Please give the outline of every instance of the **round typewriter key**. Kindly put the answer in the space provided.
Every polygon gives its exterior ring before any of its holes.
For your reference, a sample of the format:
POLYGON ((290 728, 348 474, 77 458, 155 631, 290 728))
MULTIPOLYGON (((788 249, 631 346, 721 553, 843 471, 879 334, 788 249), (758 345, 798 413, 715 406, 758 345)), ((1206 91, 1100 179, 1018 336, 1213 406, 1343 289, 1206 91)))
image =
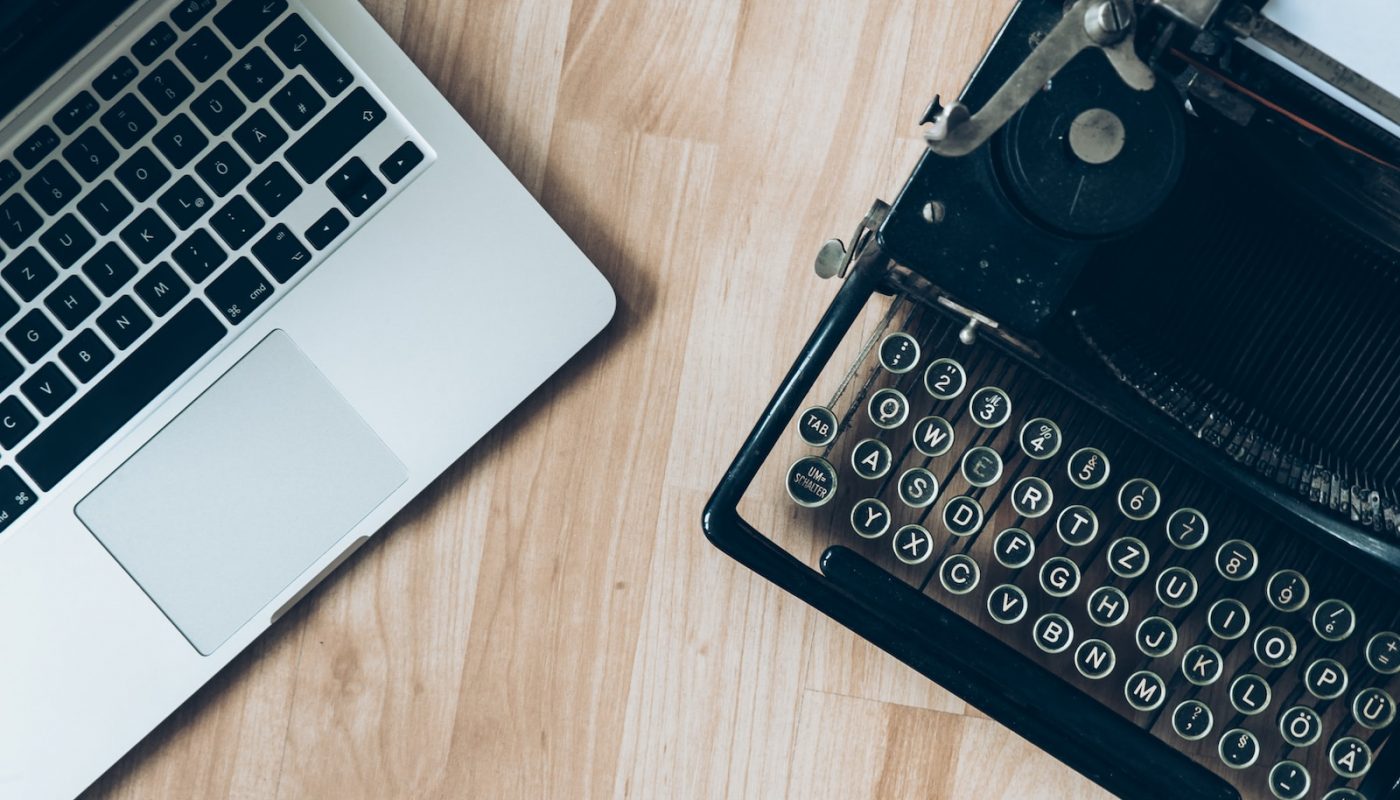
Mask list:
POLYGON ((1332 768, 1339 776, 1349 779, 1360 777, 1368 771, 1371 765, 1372 753, 1369 746, 1355 737, 1344 737, 1334 742, 1329 750, 1329 762, 1332 768))
POLYGON ((1213 715, 1209 707, 1200 701, 1192 699, 1184 701, 1176 706, 1172 715, 1172 726, 1177 735, 1188 741, 1195 741, 1205 738, 1213 727, 1213 715))
POLYGON ((1166 687, 1162 678, 1151 671, 1143 670, 1132 674, 1125 684, 1125 696, 1130 706, 1139 711, 1147 712, 1155 710, 1165 702, 1166 687))
POLYGON ((1082 642, 1076 649, 1074 657, 1075 666, 1082 675, 1092 680, 1099 680, 1109 675, 1114 668, 1116 660, 1115 653, 1110 645, 1100 639, 1089 639, 1082 642))
POLYGON ((1037 618, 1033 628, 1033 638, 1037 646, 1045 652, 1053 654, 1065 651, 1071 644, 1074 637, 1072 625, 1067 618, 1057 613, 1049 613, 1037 618))
MULTIPOLYGON (((1278 610, 1286 612, 1296 612, 1305 606, 1309 596, 1310 588, 1306 578, 1296 570, 1286 569, 1277 572, 1269 578, 1266 588, 1266 594, 1271 605, 1278 610)), ((1399 660, 1396 666, 1400 666, 1399 660)))
POLYGON ((1168 518, 1166 524, 1167 539, 1176 547, 1184 550, 1192 550, 1198 548, 1207 540, 1209 527, 1207 518, 1199 511, 1193 508, 1181 508, 1173 512, 1168 518))
POLYGON ((913 429, 913 443, 917 450, 922 454, 929 457, 937 457, 946 454, 952 447, 954 440, 954 429, 946 419, 938 416, 931 416, 920 419, 913 429))
POLYGON ((1101 627, 1113 627, 1123 622, 1127 615, 1129 608, 1129 603, 1125 594, 1118 588, 1111 586, 1101 586, 1094 590, 1089 596, 1087 603, 1087 613, 1092 622, 1101 627))
POLYGON ((929 394, 939 400, 950 400, 961 394, 967 383, 966 373, 961 364, 951 358, 939 358, 929 364, 924 373, 924 385, 929 394))
POLYGON ((1329 791, 1323 798, 1323 800, 1367 800, 1367 798, 1358 791, 1349 788, 1341 787, 1329 791))
POLYGON ((1322 727, 1320 715, 1312 708, 1304 706, 1294 706, 1283 713, 1279 719, 1279 728, 1282 738, 1289 744, 1295 747, 1306 747, 1312 745, 1320 738, 1322 727))
POLYGON ((1269 787, 1274 796, 1280 800, 1299 800, 1306 796, 1311 785, 1310 774, 1302 765, 1294 761, 1283 761, 1274 765, 1271 769, 1268 776, 1269 787))
POLYGON ((1296 655, 1297 647, 1294 637, 1285 629, 1275 626, 1270 626, 1260 630, 1254 640, 1253 649, 1256 659, 1269 668, 1279 668, 1291 663, 1296 655))
POLYGON ((1356 620, 1354 612, 1349 604, 1337 599, 1327 599, 1318 604, 1312 615, 1313 628, 1318 635, 1327 641, 1336 642, 1346 639, 1354 631, 1356 620))
POLYGON ((911 336, 902 332, 896 332, 886 336, 879 347, 879 359, 882 366, 891 373, 898 374, 903 374, 908 372, 916 366, 920 356, 920 349, 916 340, 911 336))
POLYGON ((1244 769, 1253 765, 1258 759, 1260 752, 1260 747, 1255 735, 1245 730, 1236 728, 1229 731, 1222 737, 1219 743, 1218 750, 1221 760, 1228 766, 1234 769, 1244 769))
POLYGON ((974 423, 984 428, 998 428, 1007 422, 1011 414, 1011 402, 1007 393, 998 387, 988 386, 976 390, 971 396, 968 409, 974 423))
POLYGON ((879 440, 866 438, 856 444, 851 453, 852 468, 859 477, 869 480, 874 480, 884 477, 889 471, 893 463, 892 455, 888 446, 879 440))
POLYGON ((1158 658, 1170 654, 1174 649, 1177 643, 1177 628, 1169 621, 1157 615, 1143 619, 1136 630, 1135 639, 1139 650, 1144 654, 1152 658, 1158 658))
POLYGON ((1110 470, 1110 464, 1106 455, 1098 449, 1085 447, 1072 454, 1067 464, 1068 476, 1074 485, 1082 489, 1090 490, 1099 488, 1107 481, 1110 470))
POLYGON ((1400 671, 1400 636, 1394 632, 1387 631, 1376 634, 1369 640, 1366 650, 1366 659, 1369 666, 1378 673, 1390 675, 1400 671))
POLYGON ((993 588, 988 595, 987 606, 989 614, 996 622, 1005 625, 1013 624, 1024 618, 1027 608, 1027 600, 1025 594, 1019 587, 1008 584, 1002 584, 993 588))
POLYGON ((939 571, 939 580, 944 589, 955 595, 964 595, 974 590, 980 581, 980 569, 976 562, 969 556, 960 553, 951 555, 940 564, 939 571))
POLYGON ((1213 634, 1222 639, 1233 640, 1240 638, 1247 631, 1250 621, 1250 615, 1248 609, 1238 600, 1230 598, 1217 601, 1210 607, 1207 617, 1208 626, 1213 634))
POLYGON ((1062 437, 1060 429, 1053 421, 1043 417, 1031 419, 1023 426, 1019 435, 1019 443, 1022 450, 1027 456, 1035 460, 1046 460, 1057 454, 1062 446, 1062 437))
POLYGON ((1065 543, 1074 546, 1081 546, 1092 542, 1098 533, 1099 525, 1098 518, 1092 510, 1082 505, 1070 505, 1062 510, 1056 520, 1056 529, 1059 536, 1065 543))
POLYGON ((892 539, 892 547, 897 558, 906 564, 917 565, 928 559, 931 554, 933 541, 930 533, 921 526, 910 524, 902 527, 897 531, 892 539))
POLYGON ((891 516, 888 508, 882 501, 872 498, 866 498, 857 502, 853 507, 851 515, 851 521, 852 527, 859 536, 869 539, 879 538, 889 529, 891 522, 891 516))
POLYGON ((1345 693, 1350 678, 1344 666, 1334 659, 1322 658, 1310 663, 1304 673, 1304 683, 1308 692, 1319 699, 1326 700, 1336 699, 1345 693))
POLYGON ((868 404, 868 413, 870 418, 875 425, 883 429, 893 429, 898 427, 906 421, 909 411, 909 405, 905 396, 897 390, 892 388, 883 388, 873 394, 868 404))
POLYGON ((837 476, 834 467, 827 461, 819 457, 811 456, 797 460, 788 470, 786 485, 790 497, 800 506, 811 508, 819 507, 830 501, 835 493, 837 485, 837 476))
POLYGON ((1124 483, 1118 493, 1118 507, 1125 516, 1136 521, 1144 521, 1154 516, 1160 505, 1160 494, 1155 484, 1143 478, 1134 478, 1124 483))
POLYGON ((965 453, 961 463, 962 476, 970 484, 977 487, 986 487, 992 485, 1002 476, 1003 464, 1000 454, 988 447, 978 446, 970 449, 965 453))
POLYGON ((1215 565, 1220 575, 1230 581, 1242 581, 1252 577, 1258 567, 1259 557, 1254 547, 1247 542, 1236 539, 1224 542, 1216 552, 1215 565))
POLYGON ((982 526, 984 519, 984 512, 980 505, 970 497, 964 496, 953 497, 945 506, 942 515, 943 524, 953 534, 959 536, 968 536, 977 532, 982 526))
POLYGON ((898 481, 898 494, 903 503, 913 508, 924 508, 934 503, 937 498, 939 491, 938 482, 935 476, 927 469, 916 467, 903 472, 898 481))
POLYGON ((998 562, 1009 569, 1018 569, 1024 567, 1032 560, 1035 550, 1034 540, 1023 530, 1019 528, 1007 528, 998 534, 994 543, 994 555, 998 562))
POLYGON ((1352 715, 1360 725, 1372 730, 1379 730, 1388 726, 1394 721, 1396 714, 1396 703, 1392 696, 1381 688, 1369 687, 1357 693, 1352 702, 1352 715))
POLYGON ((815 447, 822 447, 833 442, 836 436, 838 424, 835 416, 827 407, 816 406, 806 409, 799 418, 798 427, 801 438, 809 445, 815 447))
POLYGON ((1195 576, 1187 570, 1181 567, 1169 567, 1159 574, 1155 584, 1155 589, 1158 600, 1168 607, 1178 609, 1188 606, 1196 597, 1198 586, 1195 576))
POLYGON ((1027 518, 1039 518, 1049 511, 1053 503, 1053 491, 1046 481, 1038 477, 1028 476, 1020 479, 1014 486, 1011 492, 1011 500, 1013 508, 1017 514, 1027 518))
POLYGON ((1110 570, 1119 577, 1131 579, 1141 576, 1147 569, 1150 559, 1149 551, 1142 541, 1133 537, 1123 537, 1113 541, 1108 548, 1107 555, 1110 570))
POLYGON ((1237 676, 1231 683, 1229 689, 1230 702, 1235 709, 1245 715, 1257 715, 1267 708, 1271 700, 1271 688, 1267 681, 1257 675, 1248 673, 1237 676))
POLYGON ((1065 597, 1073 593, 1079 586, 1081 575, 1076 563, 1065 557, 1058 556, 1048 559, 1043 563, 1039 572, 1039 581, 1042 589, 1052 597, 1065 597))
POLYGON ((1223 664, 1223 660, 1219 652, 1207 645, 1198 644, 1185 651, 1181 665, 1181 671, 1188 681, 1199 686, 1206 686, 1215 683, 1221 676, 1223 664))

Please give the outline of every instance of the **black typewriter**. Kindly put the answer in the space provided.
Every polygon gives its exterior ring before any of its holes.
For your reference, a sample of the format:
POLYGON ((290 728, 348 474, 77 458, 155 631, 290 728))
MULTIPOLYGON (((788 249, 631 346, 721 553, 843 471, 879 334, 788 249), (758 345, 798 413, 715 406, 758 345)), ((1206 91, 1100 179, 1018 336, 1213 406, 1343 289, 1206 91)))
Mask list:
MULTIPOLYGON (((1400 132, 1400 101, 1377 79, 1292 29, 1300 3, 1215 0, 1021 0, 956 102, 935 98, 923 120, 929 148, 892 205, 876 202, 848 246, 833 239, 817 255, 818 274, 842 279, 838 292, 704 510, 704 531, 719 548, 977 706, 1112 792, 1127 798, 1400 798, 1400 744, 1391 745, 1400 685, 1400 132), (785 486, 784 506, 748 494, 785 486)), ((1358 37, 1386 19, 1350 17, 1358 37)))

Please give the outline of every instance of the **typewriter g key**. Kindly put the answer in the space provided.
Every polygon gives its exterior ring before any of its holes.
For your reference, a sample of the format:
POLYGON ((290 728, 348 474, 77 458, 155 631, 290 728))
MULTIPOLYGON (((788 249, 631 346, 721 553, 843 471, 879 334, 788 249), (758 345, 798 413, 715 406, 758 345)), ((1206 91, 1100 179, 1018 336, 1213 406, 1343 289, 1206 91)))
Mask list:
POLYGON ((967 375, 961 364, 951 358, 940 358, 929 364, 924 373, 924 384, 927 392, 937 400, 951 400, 960 395, 967 385, 967 375))
POLYGON ((856 503, 852 508, 851 521, 852 527, 857 534, 863 538, 872 539, 881 537, 889 528, 891 518, 889 508, 881 501, 874 498, 864 498, 856 503))
MULTIPOLYGON (((1273 607, 1284 612, 1296 612, 1306 605, 1310 591, 1309 585, 1305 577, 1295 570, 1287 569, 1276 572, 1269 580, 1266 587, 1267 598, 1273 607)), ((1400 660, 1397 660, 1397 667, 1400 667, 1400 660)))
POLYGON ((879 359, 882 366, 891 373, 902 374, 909 372, 916 366, 920 356, 920 349, 916 340, 906 333, 896 332, 885 337, 879 348, 879 359))
POLYGON ((1280 800, 1300 800, 1307 795, 1311 782, 1310 773, 1300 764, 1291 760, 1277 763, 1271 769, 1268 776, 1268 781, 1271 792, 1280 800))
POLYGON ((1213 714, 1207 705, 1198 700, 1192 699, 1178 704, 1172 714, 1172 726, 1177 735, 1188 741, 1197 741, 1208 735, 1213 725, 1213 714))
POLYGON ((974 422, 984 428, 999 428, 1007 422, 1011 414, 1011 401, 1006 392, 997 387, 990 386, 981 388, 974 392, 969 401, 969 412, 974 422))
POLYGON ((1251 733, 1245 730, 1236 728, 1229 731, 1222 737, 1219 743, 1218 750, 1221 760, 1228 766, 1234 769, 1244 769, 1253 765, 1258 759, 1260 752, 1260 746, 1256 737, 1251 733))
POLYGON ((837 475, 833 466, 827 461, 819 457, 809 456, 798 460, 789 468, 786 485, 790 497, 800 506, 814 508, 824 505, 834 497, 837 485, 837 475))
POLYGON ((837 432, 837 419, 830 409, 820 406, 816 406, 806 409, 799 418, 798 426, 799 434, 808 445, 815 447, 822 447, 831 443, 835 439, 837 432))
POLYGON ((1025 593, 1019 587, 1009 584, 1001 584, 992 589, 988 596, 987 606, 989 614, 994 620, 1003 625, 1013 624, 1024 618, 1027 608, 1027 599, 1025 593))
POLYGON ((1282 738, 1289 744, 1295 747, 1307 747, 1315 743, 1321 736, 1322 726, 1320 715, 1312 708, 1305 706, 1294 706, 1283 713, 1279 719, 1279 728, 1282 738))
POLYGON ((1339 642, 1350 636, 1355 627, 1356 619, 1354 611, 1346 602, 1336 599, 1327 599, 1318 604, 1313 613, 1312 621, 1315 632, 1324 639, 1331 642, 1339 642))
POLYGON ((1369 745, 1354 737, 1344 737, 1335 741, 1329 750, 1329 763, 1337 774, 1348 779, 1360 777, 1368 771, 1371 765, 1372 753, 1369 745))
POLYGON ((1107 481, 1110 470, 1110 464, 1106 455, 1098 449, 1085 447, 1072 454, 1067 464, 1067 472, 1072 483, 1082 489, 1090 490, 1099 488, 1107 481))
POLYGON ((1075 592, 1080 584, 1081 574, 1077 565, 1069 559, 1061 556, 1057 556, 1047 560, 1043 563, 1039 572, 1039 582, 1043 590, 1052 597, 1060 598, 1069 596, 1075 592))

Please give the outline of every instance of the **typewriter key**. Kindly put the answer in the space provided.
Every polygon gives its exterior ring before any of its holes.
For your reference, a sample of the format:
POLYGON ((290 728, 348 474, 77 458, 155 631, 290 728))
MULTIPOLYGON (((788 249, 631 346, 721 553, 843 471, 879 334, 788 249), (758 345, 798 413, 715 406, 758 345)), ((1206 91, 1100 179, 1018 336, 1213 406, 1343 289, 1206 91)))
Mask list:
POLYGON ((1141 576, 1146 570, 1150 561, 1150 554, 1145 544, 1139 539, 1132 537, 1123 537, 1113 541, 1108 550, 1107 554, 1110 570, 1119 577, 1131 579, 1141 576))
POLYGON ((1266 667, 1278 668, 1288 665, 1296 657, 1297 646, 1293 635, 1286 630, 1276 626, 1270 626, 1260 630, 1256 635, 1253 645, 1254 656, 1266 667))
POLYGON ((806 409, 799 418, 798 428, 801 438, 809 445, 815 447, 822 447, 833 442, 836 436, 838 424, 835 416, 827 407, 816 406, 806 409))
POLYGON ((867 438, 861 441, 852 449, 851 458, 852 468, 859 477, 869 480, 875 480, 884 477, 889 471, 893 462, 892 454, 888 446, 881 441, 867 438))
POLYGON ((1003 625, 1013 624, 1024 618, 1027 608, 1027 602, 1026 595, 1019 587, 1008 584, 1001 584, 992 589, 988 595, 987 606, 989 614, 994 620, 1003 625))
POLYGON ((953 498, 945 505, 942 515, 943 524, 953 534, 959 536, 968 536, 977 532, 982 526, 984 519, 984 512, 980 505, 972 498, 965 496, 958 496, 953 498))
POLYGON ((1396 714, 1396 702, 1385 690, 1375 687, 1369 687, 1357 693, 1352 702, 1352 715, 1360 725, 1372 730, 1379 730, 1388 726, 1394 721, 1396 714))
POLYGON ((1081 546, 1090 543, 1096 537, 1099 527, 1098 518, 1092 510, 1082 505, 1070 505, 1062 510, 1056 520, 1056 529, 1059 536, 1065 543, 1074 546, 1081 546))
POLYGON ((1139 711, 1145 712, 1155 710, 1165 702, 1166 687, 1162 678, 1151 671, 1143 670, 1132 674, 1125 684, 1125 696, 1130 706, 1139 711))
POLYGON ((1061 556, 1057 556, 1047 560, 1043 563, 1039 572, 1039 582, 1042 589, 1051 596, 1059 598, 1068 596, 1076 591, 1080 583, 1081 575, 1078 565, 1069 559, 1061 556))
POLYGON ((1057 454, 1062 446, 1062 436, 1057 424, 1047 418, 1034 418, 1026 423, 1022 428, 1019 435, 1019 443, 1022 450, 1027 456, 1035 460, 1046 460, 1057 454))
POLYGON ((1358 791, 1349 788, 1341 787, 1329 791, 1323 798, 1323 800, 1367 800, 1367 798, 1358 791))
POLYGON ((882 366, 891 373, 902 374, 909 372, 916 366, 920 356, 920 349, 916 340, 911 336, 902 332, 896 332, 885 337, 879 348, 879 359, 882 366))
POLYGON ((1135 521, 1144 521, 1154 516, 1160 505, 1160 494, 1155 484, 1143 478, 1134 478, 1124 483, 1120 488, 1117 500, 1120 511, 1127 517, 1135 521))
POLYGON ((951 555, 940 564, 939 571, 939 580, 944 589, 955 595, 964 595, 974 590, 980 580, 980 569, 977 563, 969 556, 960 553, 951 555))
POLYGON ((1176 646, 1178 636, 1176 627, 1169 621, 1159 616, 1146 617, 1140 624, 1135 633, 1135 638, 1139 651, 1151 658, 1158 658, 1170 654, 1176 646))
MULTIPOLYGON (((1310 592, 1309 584, 1303 575, 1294 570, 1285 569, 1275 573, 1269 580, 1266 587, 1266 594, 1271 605, 1278 610, 1286 612, 1296 612, 1305 606, 1310 592)), ((1396 666, 1400 666, 1399 660, 1396 666)))
POLYGON ((1195 599, 1198 589, 1198 584, 1194 575, 1182 567, 1169 567, 1159 574, 1155 584, 1156 595, 1159 601, 1170 608, 1179 609, 1190 605, 1195 599))
POLYGON ((1090 490, 1099 488, 1107 481, 1110 470, 1109 460, 1103 452, 1094 448, 1081 448, 1072 454, 1067 464, 1067 472, 1072 483, 1082 489, 1090 490))
POLYGON ((1192 550, 1202 545, 1208 537, 1209 522, 1202 513, 1192 508, 1182 508, 1173 512, 1168 518, 1166 524, 1167 539, 1176 547, 1184 550, 1192 550))
POLYGON ((789 469, 786 485, 790 497, 800 506, 811 508, 819 507, 830 501, 835 493, 837 485, 837 477, 834 467, 827 461, 819 457, 811 456, 797 460, 789 469))
POLYGON ((1072 643, 1074 637, 1072 625, 1067 618, 1057 613, 1048 613, 1038 618, 1033 628, 1032 634, 1036 645, 1046 653, 1055 654, 1065 651, 1072 643))
POLYGON ((1212 632, 1221 639, 1232 640, 1240 638, 1248 629, 1250 617, 1247 607, 1239 601, 1232 598, 1228 598, 1217 601, 1210 607, 1207 617, 1208 626, 1212 632))
POLYGON ((897 488, 900 499, 903 503, 912 508, 924 508, 933 504, 938 497, 939 489, 937 478, 928 470, 920 467, 915 467, 904 472, 899 478, 897 488))
POLYGON ((1310 775, 1304 767, 1295 761, 1283 761, 1274 765, 1269 772, 1268 781, 1271 792, 1280 800, 1299 800, 1306 796, 1311 785, 1310 775))
POLYGON ((951 424, 944 418, 937 416, 930 416, 922 419, 916 424, 913 430, 913 443, 917 450, 924 455, 930 457, 937 457, 946 454, 952 447, 954 440, 954 430, 951 424))
POLYGON ((1219 652, 1207 645, 1197 645, 1190 648, 1184 653, 1181 664, 1181 671, 1188 681, 1198 686, 1206 686, 1215 683, 1222 675, 1223 660, 1219 652))
POLYGON ((1089 596, 1087 604, 1087 614, 1096 625, 1103 627, 1113 627, 1118 625, 1126 618, 1129 608, 1129 602, 1125 594, 1118 588, 1111 586, 1101 586, 1093 591, 1089 596))
POLYGON ((909 405, 906 397, 896 389, 890 388, 884 388, 877 391, 872 395, 868 404, 868 415, 876 426, 887 430, 897 428, 906 421, 909 411, 909 405))
POLYGON ((852 527, 859 536, 869 539, 879 538, 889 529, 891 517, 888 507, 880 500, 872 498, 866 498, 857 502, 852 509, 851 520, 852 527))
POLYGON ((1258 568, 1259 556, 1254 547, 1247 542, 1235 539, 1223 543, 1217 551, 1215 558, 1216 568, 1220 575, 1230 581, 1244 581, 1251 577, 1258 568))
POLYGON ((1393 632, 1387 631, 1376 634, 1368 643, 1366 651, 1366 658, 1369 665, 1372 669, 1381 674, 1390 675, 1400 671, 1400 636, 1393 632))
POLYGON ((897 558, 906 564, 917 565, 928 559, 932 551, 932 538, 928 531, 919 525, 910 524, 902 527, 896 532, 892 540, 892 547, 897 558))
POLYGON ((1053 503, 1053 491, 1046 481, 1038 477, 1028 476, 1020 479, 1014 486, 1011 493, 1012 508, 1020 515, 1027 518, 1039 518, 1049 511, 1053 503))
POLYGON ((1315 632, 1325 640, 1333 642, 1341 641, 1349 637, 1355 628, 1356 618, 1353 610, 1346 602, 1336 599, 1327 599, 1318 604, 1313 613, 1312 622, 1315 632))
POLYGON ((1239 728, 1228 731, 1219 742, 1218 751, 1221 759, 1228 766, 1235 769, 1244 769, 1253 765, 1258 759, 1260 752, 1260 746, 1255 736, 1249 732, 1239 728))
POLYGON ((1074 658, 1075 666, 1082 675, 1092 680, 1099 680, 1109 675, 1114 668, 1116 659, 1115 653, 1109 644, 1099 639, 1090 639, 1082 642, 1076 650, 1074 658))
POLYGON ((1339 776, 1350 779, 1359 777, 1365 774, 1371 766, 1372 754, 1370 747, 1360 740, 1354 737, 1344 737, 1335 741, 1329 750, 1329 762, 1333 769, 1339 776))
POLYGON ((1003 464, 1000 454, 988 447, 978 446, 970 449, 965 453, 961 463, 961 473, 965 480, 973 486, 981 488, 992 485, 1002 476, 1003 464))
POLYGON ((1007 528, 998 534, 994 543, 994 555, 998 562, 1009 569, 1018 569, 1024 567, 1032 560, 1035 550, 1034 540, 1023 530, 1019 528, 1007 528))
POLYGON ((1322 727, 1320 715, 1312 708, 1304 706, 1294 706, 1283 713, 1279 720, 1279 728, 1282 738, 1289 744, 1295 747, 1306 747, 1312 745, 1320 738, 1322 727))
POLYGON ((1326 700, 1336 699, 1345 693, 1349 680, 1348 674, 1344 666, 1334 659, 1322 658, 1311 663, 1306 669, 1304 675, 1304 683, 1308 692, 1319 699, 1326 700))
POLYGON ((1188 741, 1195 741, 1205 738, 1213 727, 1213 715, 1209 707, 1200 701, 1192 699, 1184 701, 1176 706, 1172 715, 1172 726, 1177 735, 1188 741))
POLYGON ((1257 675, 1247 673, 1236 677, 1231 683, 1229 689, 1230 702, 1235 709, 1245 715, 1257 715, 1267 708, 1271 700, 1271 688, 1267 681, 1257 675))
POLYGON ((956 398, 966 388, 967 376, 961 364, 951 358, 940 358, 929 364, 924 373, 924 384, 927 392, 937 400, 948 400, 956 398))
POLYGON ((1006 392, 996 386, 981 387, 971 396, 968 409, 974 423, 984 428, 999 428, 1007 422, 1011 414, 1011 401, 1006 392))

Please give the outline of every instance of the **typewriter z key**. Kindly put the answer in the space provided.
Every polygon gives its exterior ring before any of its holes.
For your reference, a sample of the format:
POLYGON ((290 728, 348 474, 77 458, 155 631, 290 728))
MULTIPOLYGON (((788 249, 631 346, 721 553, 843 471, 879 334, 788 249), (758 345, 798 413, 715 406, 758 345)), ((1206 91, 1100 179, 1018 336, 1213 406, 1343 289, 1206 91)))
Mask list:
POLYGON ((1136 578, 1145 573, 1150 561, 1150 555, 1145 543, 1134 537, 1123 537, 1112 541, 1106 554, 1110 570, 1117 576, 1128 579, 1136 578))

